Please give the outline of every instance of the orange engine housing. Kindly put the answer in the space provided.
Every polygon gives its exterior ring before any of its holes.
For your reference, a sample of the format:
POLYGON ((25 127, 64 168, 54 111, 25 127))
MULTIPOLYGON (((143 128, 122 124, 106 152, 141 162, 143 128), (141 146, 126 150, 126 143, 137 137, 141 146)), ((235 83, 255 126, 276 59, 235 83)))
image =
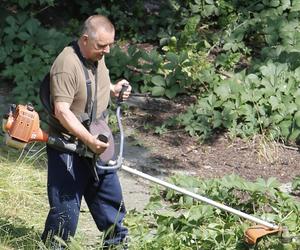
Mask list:
POLYGON ((36 141, 47 142, 48 138, 47 133, 43 132, 40 127, 40 122, 38 113, 34 109, 31 105, 18 105, 15 112, 9 114, 6 125, 5 124, 5 129, 12 138, 27 143, 27 142, 36 141))

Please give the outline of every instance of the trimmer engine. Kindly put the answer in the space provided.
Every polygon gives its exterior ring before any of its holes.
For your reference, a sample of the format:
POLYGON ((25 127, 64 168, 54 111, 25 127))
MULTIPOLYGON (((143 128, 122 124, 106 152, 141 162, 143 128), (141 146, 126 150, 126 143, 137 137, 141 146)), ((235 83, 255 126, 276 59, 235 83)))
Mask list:
POLYGON ((2 123, 2 128, 6 135, 5 142, 8 146, 11 146, 15 148, 21 149, 25 147, 29 142, 33 141, 48 142, 48 135, 40 129, 40 121, 38 113, 34 109, 34 108, 31 104, 23 105, 19 105, 11 104, 8 112, 4 115, 2 123))

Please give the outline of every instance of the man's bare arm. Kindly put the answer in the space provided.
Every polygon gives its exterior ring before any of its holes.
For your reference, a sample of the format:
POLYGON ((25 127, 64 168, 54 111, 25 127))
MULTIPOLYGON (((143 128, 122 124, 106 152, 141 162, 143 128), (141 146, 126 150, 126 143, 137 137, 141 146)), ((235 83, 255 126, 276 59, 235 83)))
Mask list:
POLYGON ((81 123, 70 109, 70 104, 65 102, 55 102, 54 105, 55 111, 55 115, 56 117, 63 126, 65 128, 73 135, 77 137, 79 139, 86 145, 95 153, 99 154, 103 153, 105 149, 110 145, 107 143, 102 142, 99 140, 88 131, 81 123))

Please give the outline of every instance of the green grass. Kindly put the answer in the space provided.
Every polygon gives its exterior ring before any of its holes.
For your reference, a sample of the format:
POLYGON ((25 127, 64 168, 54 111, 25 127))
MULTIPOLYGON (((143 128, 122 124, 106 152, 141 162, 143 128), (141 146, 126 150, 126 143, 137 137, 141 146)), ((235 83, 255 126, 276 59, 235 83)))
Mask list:
MULTIPOLYGON (((240 219, 233 215, 225 213, 206 204, 193 201, 190 197, 180 195, 173 191, 155 187, 151 201, 143 212, 129 211, 125 221, 129 229, 131 238, 130 249, 135 250, 158 250, 162 249, 177 250, 211 249, 218 250, 235 250, 254 249, 245 245, 242 234, 251 223, 240 219)), ((21 152, 3 147, 0 150, 0 250, 36 250, 47 250, 46 246, 40 241, 40 237, 48 210, 48 203, 46 191, 46 158, 43 150, 36 153, 24 153, 20 156, 21 152)), ((228 176, 221 179, 204 180, 187 176, 175 176, 169 179, 174 184, 202 194, 215 200, 246 212, 276 223, 288 227, 290 235, 295 241, 284 243, 279 236, 265 237, 255 249, 261 250, 268 249, 273 250, 300 249, 300 228, 299 219, 300 203, 293 197, 280 191, 278 182, 273 178, 266 180, 259 179, 255 182, 249 182, 237 176, 228 176)), ((101 238, 97 238, 95 242, 91 242, 91 236, 77 233, 75 239, 71 239, 67 249, 74 250, 101 249, 101 238)), ((82 227, 89 227, 90 223, 85 223, 82 227)), ((87 212, 80 217, 90 216, 87 212)))
MULTIPOLYGON (((40 145, 33 145, 32 150, 28 152, 9 148, 4 145, 0 147, 0 250, 37 250, 35 249, 43 250, 47 248, 39 238, 43 230, 45 221, 49 208, 47 194, 47 173, 46 169, 47 161, 45 152, 40 145)), ((94 239, 92 246, 88 235, 83 233, 77 232, 75 238, 70 241, 67 249, 74 250, 101 249, 102 238, 94 239)), ((88 213, 84 213, 80 215, 82 220, 86 220, 86 217, 91 215, 88 213)), ((84 226, 89 226, 88 219, 84 226)))
POLYGON ((0 249, 46 249, 40 241, 39 236, 43 227, 48 208, 46 192, 46 175, 45 160, 42 155, 40 160, 35 161, 38 157, 30 158, 30 154, 24 154, 18 159, 20 152, 11 149, 1 148, 0 165, 0 249))

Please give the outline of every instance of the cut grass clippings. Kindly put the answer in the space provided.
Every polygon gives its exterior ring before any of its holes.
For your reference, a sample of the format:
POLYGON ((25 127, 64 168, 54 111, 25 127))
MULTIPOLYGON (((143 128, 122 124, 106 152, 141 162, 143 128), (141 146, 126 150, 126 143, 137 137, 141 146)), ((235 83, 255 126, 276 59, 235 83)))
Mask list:
POLYGON ((45 249, 40 241, 39 236, 44 224, 48 208, 46 192, 46 173, 45 162, 40 160, 33 165, 25 161, 27 157, 17 160, 20 152, 15 150, 10 150, 1 148, 0 161, 0 249, 45 249))
MULTIPOLYGON (((45 150, 41 148, 36 148, 41 145, 30 145, 31 147, 24 151, 12 149, 5 146, 0 147, 0 250, 44 250, 48 249, 40 239, 49 208, 47 194, 47 173, 46 169, 47 161, 45 154, 45 150)), ((92 246, 86 246, 90 244, 88 237, 84 237, 78 232, 75 238, 72 238, 66 249, 71 250, 102 249, 99 245, 102 241, 101 239, 92 246)))

